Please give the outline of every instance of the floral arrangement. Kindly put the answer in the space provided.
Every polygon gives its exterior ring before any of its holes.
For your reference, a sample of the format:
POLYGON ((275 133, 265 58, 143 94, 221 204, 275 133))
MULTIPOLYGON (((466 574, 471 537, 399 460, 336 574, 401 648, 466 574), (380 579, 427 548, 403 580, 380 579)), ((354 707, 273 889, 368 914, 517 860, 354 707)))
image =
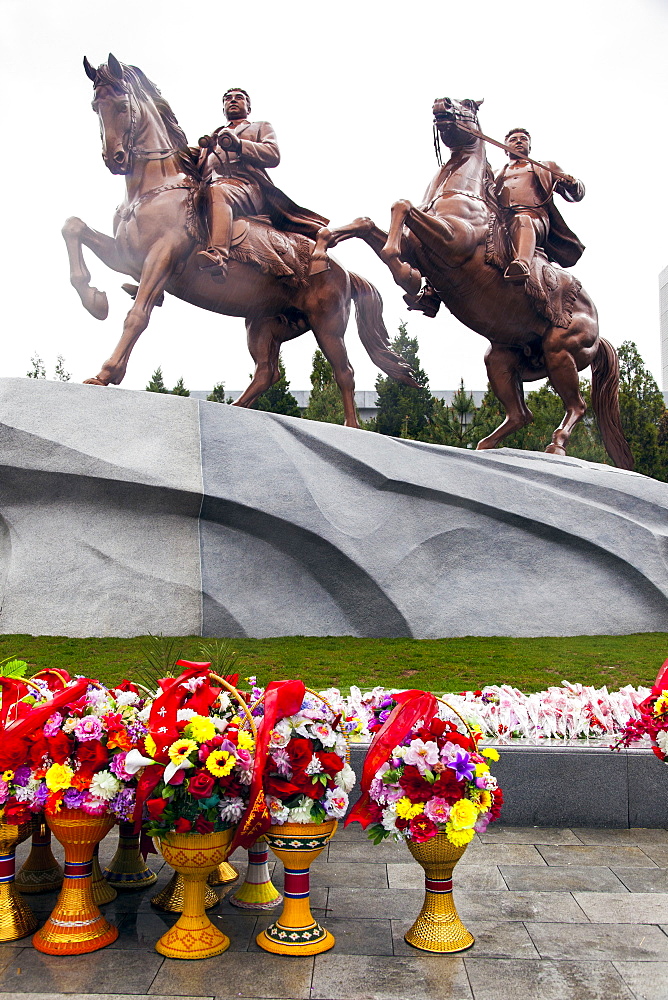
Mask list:
MULTIPOLYGON (((563 681, 561 686, 551 687, 545 691, 526 694, 508 685, 490 685, 478 690, 443 695, 472 726, 479 728, 485 737, 504 740, 519 738, 530 740, 558 739, 562 740, 600 738, 621 733, 630 719, 639 718, 639 707, 649 694, 649 688, 626 686, 615 692, 563 681)), ((379 687, 365 693, 352 685, 349 696, 344 696, 334 687, 321 693, 342 717, 341 726, 353 742, 369 742, 389 715, 394 705, 394 691, 379 687)))
POLYGON ((127 755, 126 766, 133 774, 142 771, 139 795, 144 830, 153 837, 170 831, 201 833, 218 832, 236 826, 247 809, 254 759, 255 739, 243 726, 235 702, 225 690, 209 682, 208 673, 197 664, 178 678, 162 681, 163 692, 152 705, 147 732, 140 744, 127 755))
POLYGON ((131 818, 134 807, 134 776, 124 767, 129 750, 147 732, 142 718, 146 709, 146 700, 137 687, 125 681, 111 691, 98 682, 81 679, 69 681, 55 695, 46 680, 34 679, 31 688, 16 707, 17 721, 4 729, 0 743, 0 804, 5 822, 24 823, 39 811, 58 812, 63 808, 80 809, 93 816, 111 815, 121 821, 131 818))
POLYGON ((473 837, 475 832, 484 832, 490 822, 498 818, 503 800, 502 793, 490 771, 489 760, 499 760, 498 752, 492 747, 478 751, 477 740, 472 736, 459 734, 454 724, 434 717, 428 725, 417 725, 401 744, 392 749, 390 759, 376 771, 369 790, 372 807, 372 822, 368 829, 370 838, 376 843, 392 835, 397 840, 411 840, 421 843, 443 832, 454 846, 465 846, 473 837))
POLYGON ((653 751, 660 761, 668 763, 668 659, 659 672, 655 683, 648 696, 639 707, 639 717, 630 719, 620 738, 615 745, 614 749, 620 749, 647 737, 651 740, 653 751))
POLYGON ((347 760, 347 741, 338 728, 339 719, 321 697, 305 692, 299 712, 276 720, 270 732, 263 777, 263 785, 267 807, 273 823, 321 823, 328 819, 342 819, 348 808, 348 795, 355 783, 355 775, 347 760))

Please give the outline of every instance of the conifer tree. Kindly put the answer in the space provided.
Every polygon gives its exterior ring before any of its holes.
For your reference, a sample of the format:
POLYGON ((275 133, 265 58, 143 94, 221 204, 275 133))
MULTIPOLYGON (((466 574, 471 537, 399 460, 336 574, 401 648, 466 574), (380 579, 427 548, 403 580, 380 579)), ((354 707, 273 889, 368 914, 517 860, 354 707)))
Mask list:
POLYGON ((411 367, 420 388, 404 385, 388 377, 378 376, 375 387, 378 397, 378 411, 375 421, 375 429, 380 433, 398 437, 421 439, 428 429, 434 408, 434 400, 430 392, 427 375, 420 367, 417 339, 408 337, 406 323, 400 322, 399 333, 392 341, 392 347, 411 367))
POLYGON ((58 355, 55 367, 55 376, 56 380, 65 381, 70 381, 72 375, 64 369, 64 359, 62 355, 58 355))
POLYGON ((668 481, 668 452, 661 440, 665 410, 663 396, 654 378, 645 365, 634 342, 625 341, 618 350, 620 366, 620 409, 623 429, 635 461, 635 471, 662 481, 668 481))
POLYGON ((190 396, 190 391, 184 386, 183 377, 180 377, 175 386, 171 391, 171 394, 179 396, 190 396))
POLYGON ((42 358, 35 352, 31 358, 31 369, 26 374, 28 378, 39 379, 46 379, 46 370, 42 358))
POLYGON ((316 421, 333 423, 343 425, 345 419, 342 398, 331 366, 319 348, 314 354, 310 379, 312 387, 308 405, 304 412, 304 417, 316 421))
POLYGON ((164 393, 170 393, 164 383, 162 370, 160 365, 153 374, 151 379, 146 387, 146 391, 164 393))
POLYGON ((301 413, 296 399, 289 391, 289 382, 286 377, 285 369, 281 358, 278 362, 280 375, 280 379, 264 393, 259 398, 254 405, 255 409, 292 416, 300 417, 301 413))
POLYGON ((232 403, 232 397, 225 398, 225 387, 223 381, 215 384, 211 393, 206 397, 208 401, 223 403, 232 403))

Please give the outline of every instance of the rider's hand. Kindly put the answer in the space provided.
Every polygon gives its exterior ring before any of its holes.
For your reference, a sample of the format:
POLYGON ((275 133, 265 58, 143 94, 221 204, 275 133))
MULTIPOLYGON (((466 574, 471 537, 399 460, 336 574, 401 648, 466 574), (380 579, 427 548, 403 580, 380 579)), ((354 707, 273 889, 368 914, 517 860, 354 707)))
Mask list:
POLYGON ((571 175, 563 174, 560 179, 565 183, 570 186, 574 186, 578 183, 576 178, 571 175))
POLYGON ((211 147, 212 143, 212 138, 208 135, 201 136, 198 141, 198 144, 201 149, 207 149, 211 147))
POLYGON ((220 147, 229 152, 239 152, 241 148, 241 141, 234 131, 228 128, 222 128, 218 134, 218 143, 220 147))

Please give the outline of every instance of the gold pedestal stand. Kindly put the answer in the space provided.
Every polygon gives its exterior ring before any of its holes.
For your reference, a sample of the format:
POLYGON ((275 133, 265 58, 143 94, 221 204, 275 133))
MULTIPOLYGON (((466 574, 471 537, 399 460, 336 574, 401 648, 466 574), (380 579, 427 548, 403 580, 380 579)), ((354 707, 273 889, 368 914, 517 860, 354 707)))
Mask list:
POLYGON ((16 875, 15 882, 17 889, 23 894, 35 894, 60 890, 63 880, 63 873, 62 868, 55 859, 51 849, 51 833, 43 816, 38 816, 33 821, 33 827, 31 849, 28 857, 19 871, 16 875))
POLYGON ((15 882, 15 851, 17 844, 22 842, 30 836, 32 829, 32 822, 17 825, 0 822, 0 942, 16 940, 26 936, 36 929, 38 923, 37 919, 16 889, 15 882))
POLYGON ((146 863, 140 851, 140 834, 134 832, 134 824, 123 822, 119 826, 119 837, 117 849, 111 862, 103 871, 103 875, 108 884, 118 891, 130 891, 143 889, 155 884, 157 876, 146 863))
POLYGON ((452 846, 445 833, 441 833, 423 843, 407 842, 407 846, 413 856, 425 871, 425 899, 421 910, 415 922, 405 936, 407 943, 419 949, 434 953, 453 953, 466 950, 474 944, 474 938, 459 918, 452 896, 452 875, 454 866, 463 855, 467 847, 452 846))

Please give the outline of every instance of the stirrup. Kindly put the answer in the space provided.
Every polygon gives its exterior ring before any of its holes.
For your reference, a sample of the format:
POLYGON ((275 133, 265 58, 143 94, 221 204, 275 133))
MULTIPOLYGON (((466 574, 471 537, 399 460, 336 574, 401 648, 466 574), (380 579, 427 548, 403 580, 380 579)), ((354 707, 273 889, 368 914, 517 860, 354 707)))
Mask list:
POLYGON ((504 279, 507 281, 520 284, 525 282, 530 277, 530 270, 526 263, 518 259, 513 259, 504 272, 504 279))
POLYGON ((200 270, 215 269, 219 274, 226 275, 228 264, 228 258, 224 251, 215 246, 211 246, 198 252, 197 255, 200 270))

